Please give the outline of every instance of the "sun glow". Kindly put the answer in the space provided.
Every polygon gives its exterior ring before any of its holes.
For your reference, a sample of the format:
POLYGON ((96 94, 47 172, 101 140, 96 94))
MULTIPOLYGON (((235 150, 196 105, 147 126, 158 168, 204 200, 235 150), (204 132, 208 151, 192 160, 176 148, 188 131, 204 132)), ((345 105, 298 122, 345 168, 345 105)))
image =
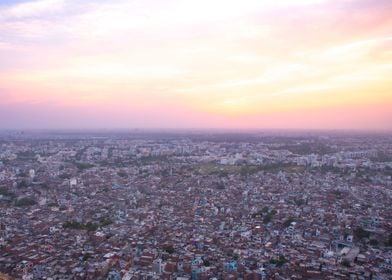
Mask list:
POLYGON ((384 118, 392 114, 392 95, 392 71, 391 2, 384 0, 375 2, 370 0, 350 1, 325 0, 279 1, 179 1, 175 0, 161 1, 94 1, 28 0, 17 3, 5 1, 0 7, 0 118, 9 120, 1 126, 31 126, 28 114, 41 116, 43 127, 57 126, 50 110, 46 110, 44 106, 51 106, 70 119, 68 127, 75 124, 74 118, 78 115, 80 127, 130 127, 134 126, 181 127, 288 127, 316 128, 327 125, 325 112, 339 112, 343 118, 336 128, 357 127, 365 114, 367 119, 363 128, 392 129, 391 124, 385 124, 384 118), (27 118, 16 117, 23 110, 27 118), (346 112, 359 119, 348 118, 346 112))

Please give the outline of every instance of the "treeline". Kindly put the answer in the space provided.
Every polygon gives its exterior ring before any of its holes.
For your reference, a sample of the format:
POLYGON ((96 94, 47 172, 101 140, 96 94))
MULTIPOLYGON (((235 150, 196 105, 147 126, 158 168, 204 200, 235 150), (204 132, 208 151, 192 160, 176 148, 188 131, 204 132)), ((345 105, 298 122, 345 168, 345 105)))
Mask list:
POLYGON ((113 223, 113 221, 109 218, 103 218, 105 219, 101 219, 98 223, 88 222, 84 224, 73 220, 74 221, 67 221, 63 226, 64 229, 73 229, 80 230, 95 231, 100 227, 104 227, 109 225, 113 223))

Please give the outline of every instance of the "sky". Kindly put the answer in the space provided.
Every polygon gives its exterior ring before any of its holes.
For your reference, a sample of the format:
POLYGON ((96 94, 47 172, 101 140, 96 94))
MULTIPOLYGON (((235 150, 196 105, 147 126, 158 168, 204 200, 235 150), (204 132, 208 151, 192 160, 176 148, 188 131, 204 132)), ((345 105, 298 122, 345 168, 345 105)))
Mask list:
POLYGON ((392 0, 386 0, 139 0, 0 0, 0 129, 172 128, 281 129, 327 129, 392 130, 392 0))

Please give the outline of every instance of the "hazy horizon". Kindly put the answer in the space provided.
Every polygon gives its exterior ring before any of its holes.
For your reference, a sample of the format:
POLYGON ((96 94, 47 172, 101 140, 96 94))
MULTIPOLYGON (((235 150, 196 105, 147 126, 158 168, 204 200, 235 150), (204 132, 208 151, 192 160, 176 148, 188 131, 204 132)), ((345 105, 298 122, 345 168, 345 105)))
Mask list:
POLYGON ((5 134, 9 133, 14 134, 19 134, 33 135, 46 134, 51 135, 62 134, 66 135, 71 134, 91 135, 95 134, 112 135, 118 134, 131 135, 180 135, 182 136, 187 134, 192 135, 203 135, 201 134, 212 135, 228 134, 237 135, 255 135, 276 136, 283 135, 294 136, 292 135, 305 136, 312 135, 316 136, 345 135, 345 136, 352 135, 392 135, 392 130, 372 129, 305 129, 297 128, 286 129, 282 128, 272 129, 260 129, 256 128, 252 129, 240 128, 30 128, 24 129, 12 128, 6 129, 0 128, 0 134, 5 134))
POLYGON ((119 1, 7 0, 0 3, 0 129, 26 130, 31 129, 184 129, 263 130, 267 129, 290 130, 325 130, 392 131, 392 0, 281 0, 209 1, 175 0, 119 1))

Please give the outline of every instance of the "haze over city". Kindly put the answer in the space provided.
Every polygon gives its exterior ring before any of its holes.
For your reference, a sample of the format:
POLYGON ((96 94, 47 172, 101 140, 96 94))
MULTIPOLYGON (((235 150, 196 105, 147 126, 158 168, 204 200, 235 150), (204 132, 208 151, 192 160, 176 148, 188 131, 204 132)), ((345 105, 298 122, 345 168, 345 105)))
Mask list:
POLYGON ((45 0, 25 1, 3 0, 0 4, 0 129, 58 128, 220 128, 241 129, 256 128, 392 130, 392 125, 392 0, 283 0, 277 1, 251 0, 237 1, 229 0, 107 1, 45 0))
POLYGON ((392 0, 58 0, 0 0, 0 280, 338 280, 389 280, 392 275, 392 0))

